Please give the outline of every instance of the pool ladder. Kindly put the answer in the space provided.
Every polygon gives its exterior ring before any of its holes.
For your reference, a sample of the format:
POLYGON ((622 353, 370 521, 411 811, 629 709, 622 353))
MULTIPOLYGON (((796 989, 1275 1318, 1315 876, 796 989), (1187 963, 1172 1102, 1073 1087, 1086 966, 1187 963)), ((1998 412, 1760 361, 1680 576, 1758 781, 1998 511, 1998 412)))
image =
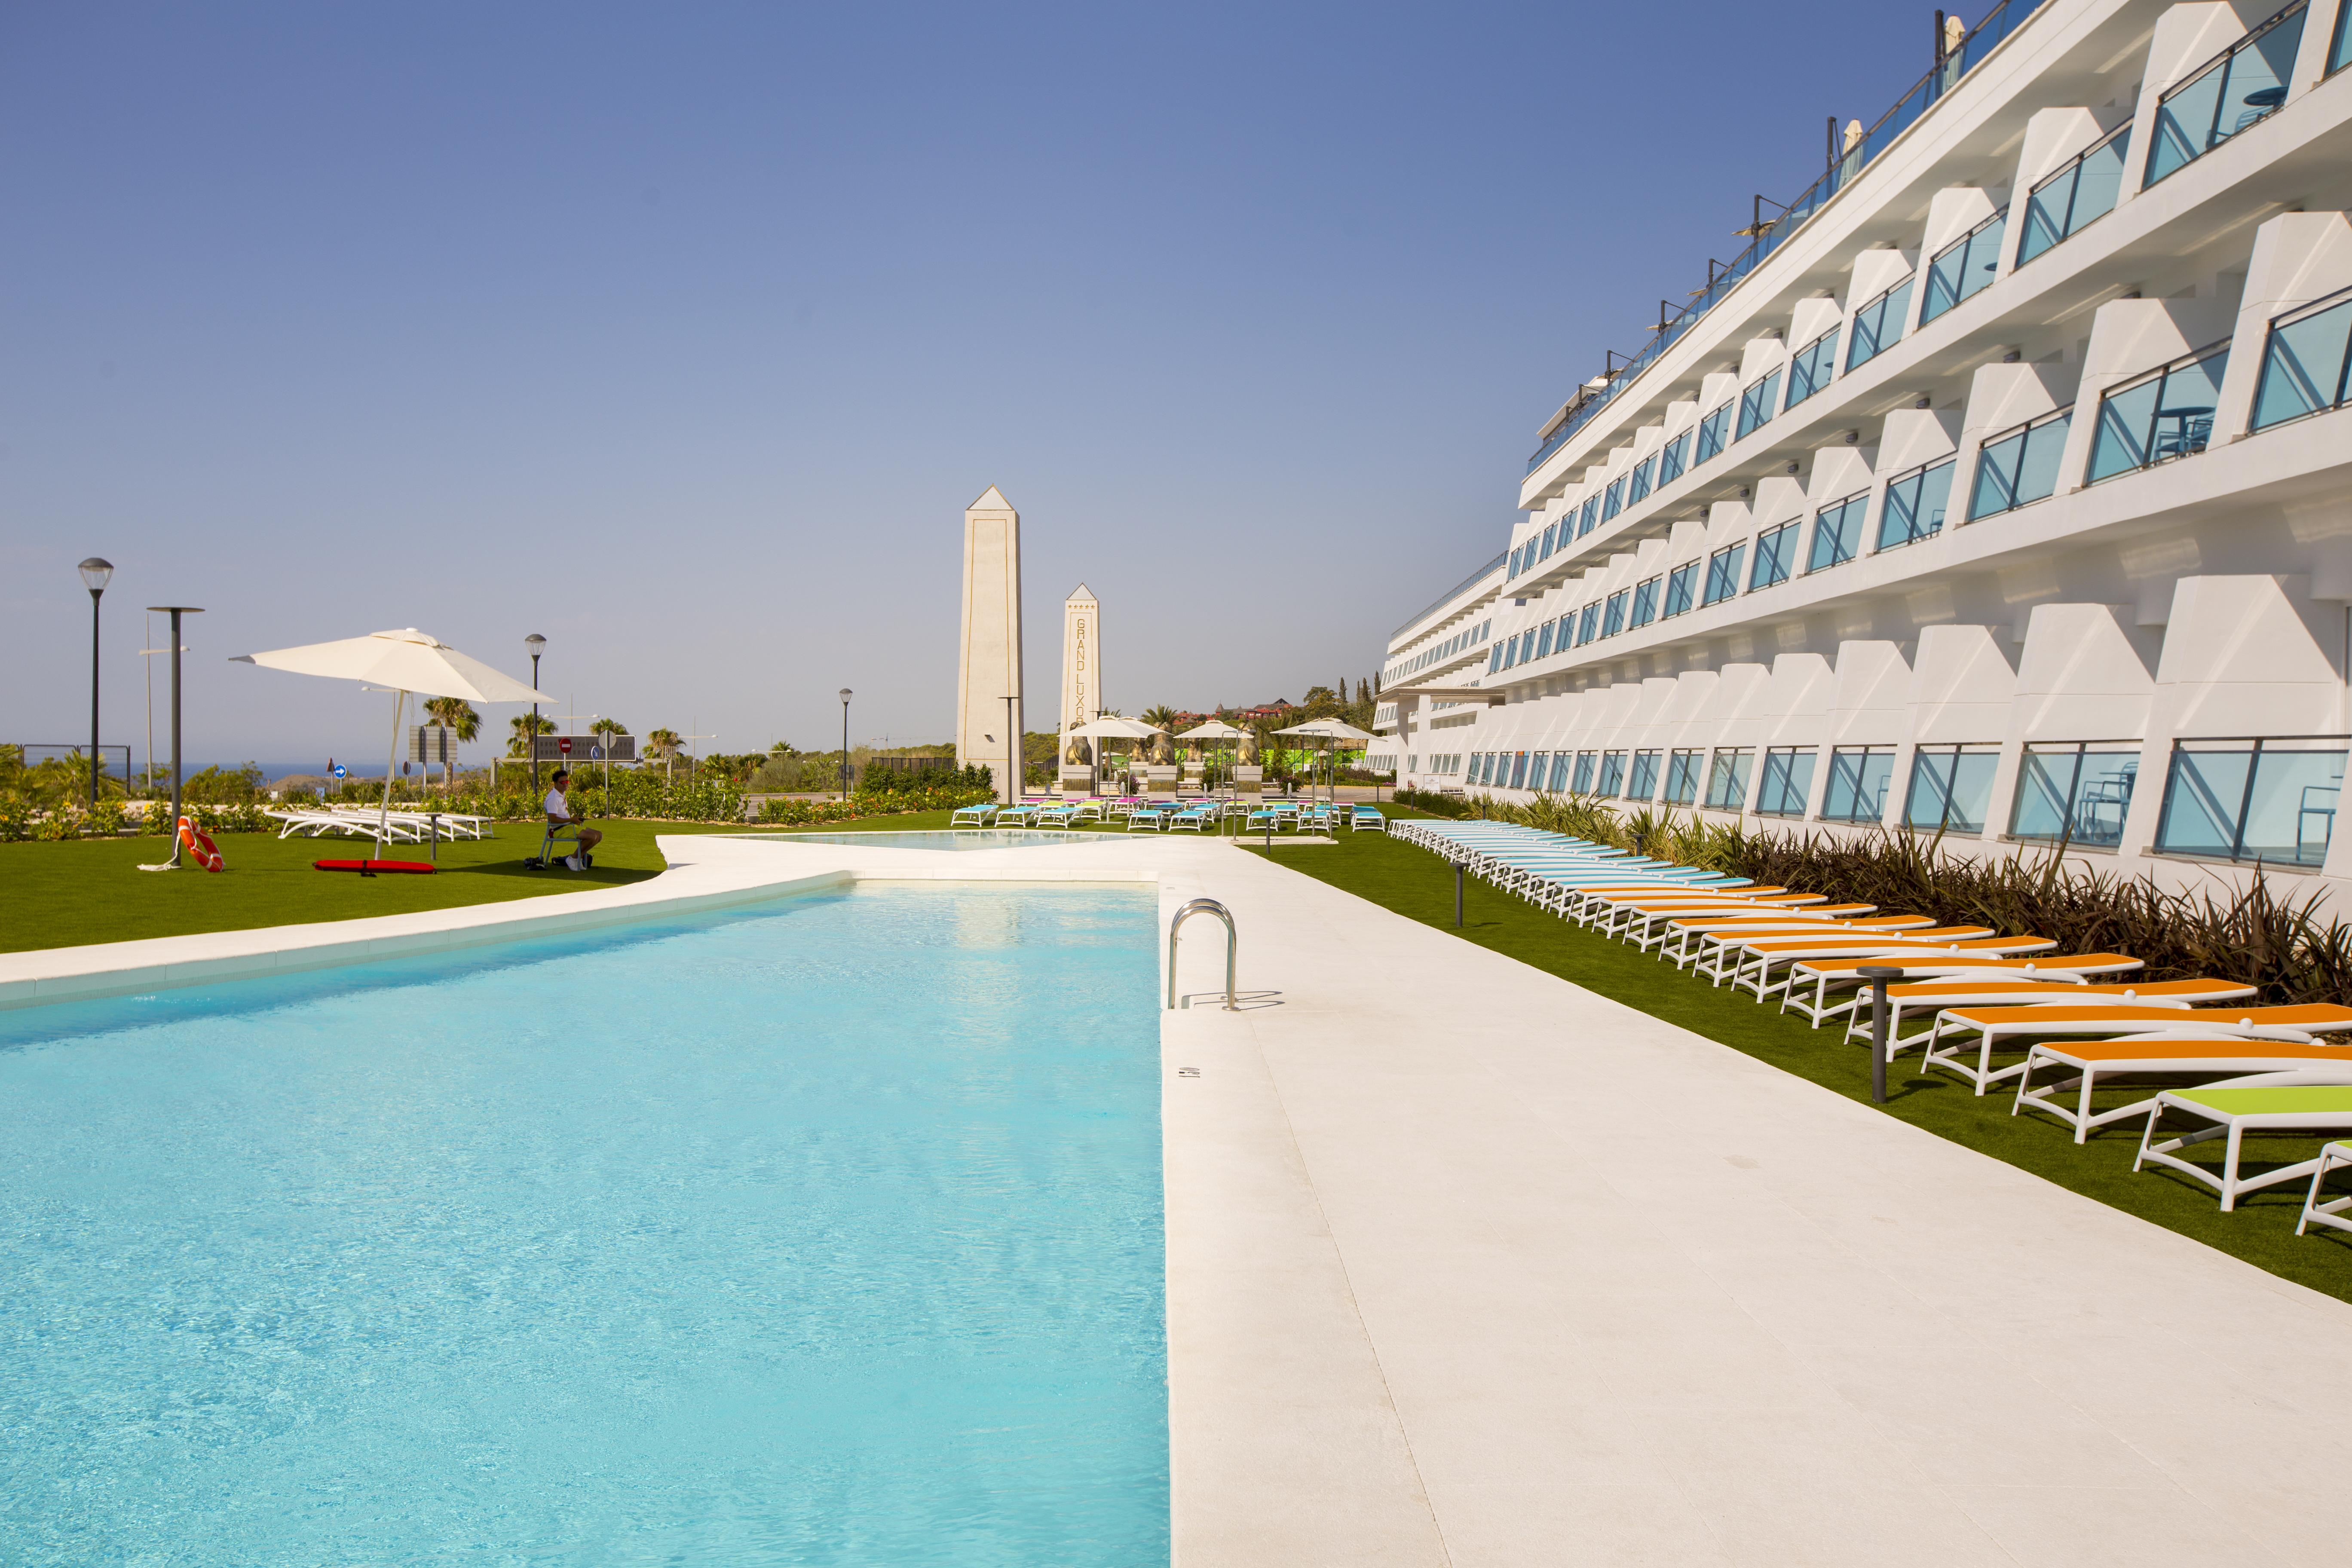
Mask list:
POLYGON ((1181 907, 1171 919, 1169 939, 1168 971, 1168 1009, 1177 1008, 1177 973, 1178 932, 1187 919, 1195 914, 1210 914, 1223 921, 1227 934, 1227 956, 1224 1010, 1236 1012, 1235 974, 1237 939, 1234 920, 1226 907, 1216 900, 1203 897, 1193 899, 1181 907))

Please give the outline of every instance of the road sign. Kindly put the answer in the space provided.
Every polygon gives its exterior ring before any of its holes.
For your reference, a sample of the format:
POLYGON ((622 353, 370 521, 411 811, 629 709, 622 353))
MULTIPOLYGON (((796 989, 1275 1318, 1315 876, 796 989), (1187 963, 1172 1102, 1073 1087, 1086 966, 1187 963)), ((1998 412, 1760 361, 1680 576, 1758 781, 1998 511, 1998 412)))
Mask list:
POLYGON ((334 764, 331 768, 332 776, 339 780, 342 780, 348 777, 348 770, 343 764, 334 764))
POLYGON ((568 757, 572 749, 572 739, 568 736, 559 737, 557 743, 560 753, 568 757))

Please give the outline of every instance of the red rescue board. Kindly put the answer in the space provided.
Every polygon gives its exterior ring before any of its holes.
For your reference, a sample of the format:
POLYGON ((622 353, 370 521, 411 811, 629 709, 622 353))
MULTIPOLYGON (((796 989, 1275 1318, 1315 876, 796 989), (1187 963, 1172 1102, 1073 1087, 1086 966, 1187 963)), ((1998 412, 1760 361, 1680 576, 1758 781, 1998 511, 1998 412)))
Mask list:
POLYGON ((322 859, 314 862, 314 868, 326 871, 347 871, 366 874, 386 873, 433 874, 436 868, 430 863, 398 860, 371 859, 322 859))

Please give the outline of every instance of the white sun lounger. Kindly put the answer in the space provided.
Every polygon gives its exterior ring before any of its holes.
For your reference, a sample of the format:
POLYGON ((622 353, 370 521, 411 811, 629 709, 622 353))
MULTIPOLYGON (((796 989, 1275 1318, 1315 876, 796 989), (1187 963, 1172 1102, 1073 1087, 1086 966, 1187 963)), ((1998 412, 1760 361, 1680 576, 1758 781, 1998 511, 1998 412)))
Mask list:
POLYGON ((2319 1034, 2352 1029, 2352 1008, 2326 1005, 2260 1007, 2231 1006, 2189 1009, 2150 1004, 2074 1004, 2072 1000, 2028 1005, 1946 1008, 1939 1013, 1927 1041, 1923 1068, 1945 1068, 1974 1085, 1976 1094, 2024 1071, 2024 1062, 1994 1068, 1991 1056, 2006 1041, 2056 1037, 2097 1037, 2155 1033, 2308 1042, 2319 1034), (1975 1065, 1966 1060, 1968 1033, 1976 1035, 1975 1065))
POLYGON ((2232 1211, 2239 1196, 2267 1187, 2316 1174, 2322 1161, 2317 1156, 2251 1177, 2238 1175, 2243 1137, 2249 1133, 2326 1135, 2352 1131, 2352 1087, 2301 1084, 2294 1073, 2282 1073, 2261 1085, 2162 1091, 2155 1098, 2133 1170, 2156 1163, 2187 1175, 2218 1191, 2223 1212, 2232 1211), (2178 1156, 2179 1150, 2226 1136, 2224 1159, 2218 1173, 2178 1156), (2158 1144, 2154 1138, 2167 1112, 2210 1125, 2158 1144))
POLYGON ((2200 1078, 2210 1080, 2198 1086, 2206 1089, 2243 1087, 2243 1081, 2292 1071, 2306 1083, 2338 1082, 2352 1086, 2352 1047, 2231 1037, 2197 1038, 2152 1035, 2096 1041, 2038 1042, 2028 1049, 2011 1115, 2028 1108, 2049 1113, 2074 1128, 2075 1143, 2084 1143, 2091 1130, 2115 1122, 2146 1116, 2154 1106, 2153 1097, 2100 1112, 2093 1110, 2093 1095, 2105 1082, 2118 1078, 2200 1078), (2032 1079, 2037 1068, 2068 1068, 2074 1076, 2034 1087, 2032 1079))

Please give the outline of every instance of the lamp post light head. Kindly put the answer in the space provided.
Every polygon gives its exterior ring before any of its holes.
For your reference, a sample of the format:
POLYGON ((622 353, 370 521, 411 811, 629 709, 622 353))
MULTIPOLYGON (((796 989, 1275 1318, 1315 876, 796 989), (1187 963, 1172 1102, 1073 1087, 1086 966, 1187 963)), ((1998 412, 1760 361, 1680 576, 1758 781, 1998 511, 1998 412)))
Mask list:
POLYGON ((538 657, 542 651, 547 640, 543 636, 536 633, 527 635, 523 641, 528 654, 534 658, 538 657))
POLYGON ((839 698, 845 705, 852 699, 853 693, 850 689, 843 688, 838 693, 839 698))
POLYGON ((93 556, 79 563, 79 572, 93 598, 101 594, 108 585, 114 568, 110 563, 100 557, 93 556))

